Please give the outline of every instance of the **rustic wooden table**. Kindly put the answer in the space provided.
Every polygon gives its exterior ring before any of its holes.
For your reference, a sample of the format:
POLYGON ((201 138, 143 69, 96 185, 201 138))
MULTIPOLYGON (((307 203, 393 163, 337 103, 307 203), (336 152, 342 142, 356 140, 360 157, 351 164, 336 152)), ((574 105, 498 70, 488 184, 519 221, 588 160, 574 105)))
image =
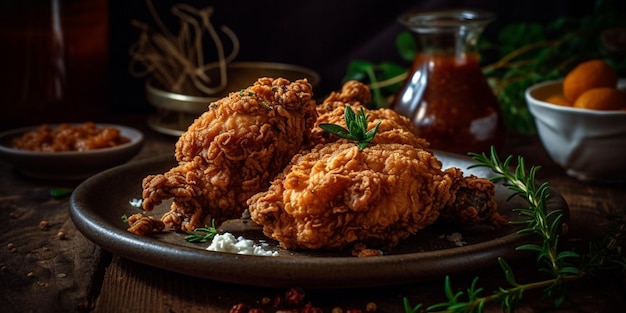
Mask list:
MULTIPOLYGON (((61 187, 75 188, 80 182, 49 181, 36 180, 22 175, 6 162, 0 162, 0 312, 229 312, 233 306, 240 304, 263 309, 266 313, 276 311, 272 304, 275 298, 281 298, 289 289, 241 286, 186 276, 134 262, 102 250, 87 239, 76 229, 68 215, 69 197, 55 198, 50 196, 51 189, 61 187)), ((626 184, 610 185, 583 183, 566 176, 562 170, 549 160, 537 138, 511 138, 506 153, 525 156, 528 165, 542 165, 538 178, 547 182, 562 195, 569 204, 571 215, 567 245, 584 247, 589 239, 600 237, 608 215, 626 210, 626 184)), ((390 287, 331 290, 304 290, 304 301, 327 312, 339 307, 345 312, 365 312, 375 304, 376 312, 403 312, 403 297, 408 298, 411 304, 423 303, 427 305, 444 299, 443 278, 437 281, 390 287)), ((579 282, 572 284, 569 297, 560 308, 554 308, 551 300, 542 300, 540 293, 531 292, 525 295, 519 312, 621 312, 626 304, 626 281, 620 276, 601 280, 595 283, 579 282)), ((145 125, 145 118, 125 117, 113 122, 131 125, 144 131, 146 138, 144 147, 134 160, 172 153, 176 138, 154 132, 145 125)), ((493 269, 452 278, 454 286, 465 291, 474 276, 480 276, 480 283, 488 292, 505 283, 500 269, 493 269)), ((514 269, 520 280, 533 279, 537 274, 534 259, 521 264, 514 264, 514 269)), ((498 307, 488 309, 498 313, 498 307)))

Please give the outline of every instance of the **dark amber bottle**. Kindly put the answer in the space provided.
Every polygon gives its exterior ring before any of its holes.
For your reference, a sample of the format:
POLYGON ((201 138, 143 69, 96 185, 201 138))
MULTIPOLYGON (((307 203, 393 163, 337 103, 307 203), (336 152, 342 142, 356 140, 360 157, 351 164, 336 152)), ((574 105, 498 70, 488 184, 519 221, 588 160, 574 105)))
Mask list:
POLYGON ((494 18, 489 12, 465 10, 447 10, 430 12, 410 13, 400 17, 400 21, 414 34, 418 45, 418 50, 405 84, 398 95, 394 104, 395 110, 411 119, 419 135, 432 143, 430 148, 464 154, 471 152, 487 152, 491 146, 500 147, 505 135, 505 128, 499 103, 482 72, 480 65, 480 57, 476 49, 476 41, 486 25, 494 18))

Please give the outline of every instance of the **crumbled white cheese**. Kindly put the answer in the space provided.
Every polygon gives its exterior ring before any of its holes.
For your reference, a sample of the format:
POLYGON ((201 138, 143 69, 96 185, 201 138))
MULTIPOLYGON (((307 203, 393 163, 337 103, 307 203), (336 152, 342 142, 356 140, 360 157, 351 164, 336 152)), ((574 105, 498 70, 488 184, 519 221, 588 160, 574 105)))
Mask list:
POLYGON ((141 207, 142 205, 142 203, 143 199, 138 199, 134 198, 129 201, 129 204, 134 207, 141 207))
POLYGON ((222 234, 216 234, 213 239, 212 242, 206 250, 220 252, 226 252, 239 254, 243 254, 265 256, 277 256, 279 252, 266 250, 262 247, 268 244, 255 244, 253 240, 246 239, 241 236, 236 238, 233 234, 227 232, 222 234))
POLYGON ((462 246, 468 243, 464 241, 462 241, 462 234, 458 232, 455 232, 449 235, 446 235, 446 239, 454 243, 458 246, 462 246))

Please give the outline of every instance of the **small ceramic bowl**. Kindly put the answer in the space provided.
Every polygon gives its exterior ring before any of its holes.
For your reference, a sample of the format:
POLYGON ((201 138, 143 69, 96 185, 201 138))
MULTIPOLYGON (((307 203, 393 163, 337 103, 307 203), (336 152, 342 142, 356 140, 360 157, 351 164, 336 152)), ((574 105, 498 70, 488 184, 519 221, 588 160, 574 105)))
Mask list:
MULTIPOLYGON (((534 117, 539 137, 548 155, 566 170, 567 174, 583 181, 596 182, 626 182, 626 111, 604 111, 585 109, 557 105, 543 101, 549 97, 562 93, 562 80, 554 80, 536 84, 527 89, 525 95, 529 110, 534 117)), ((618 88, 626 88, 626 80, 620 79, 618 88)))
MULTIPOLYGON (((138 130, 125 126, 109 124, 96 124, 97 128, 106 127, 113 127, 119 129, 122 136, 128 138, 129 142, 114 147, 97 149, 85 151, 51 152, 40 152, 15 149, 11 147, 12 139, 41 126, 34 126, 10 130, 0 133, 0 158, 12 164, 21 172, 26 175, 42 179, 67 180, 75 180, 87 178, 97 173, 128 161, 140 151, 143 141, 143 134, 138 130)), ((59 124, 50 124, 50 128, 57 128, 59 124)))

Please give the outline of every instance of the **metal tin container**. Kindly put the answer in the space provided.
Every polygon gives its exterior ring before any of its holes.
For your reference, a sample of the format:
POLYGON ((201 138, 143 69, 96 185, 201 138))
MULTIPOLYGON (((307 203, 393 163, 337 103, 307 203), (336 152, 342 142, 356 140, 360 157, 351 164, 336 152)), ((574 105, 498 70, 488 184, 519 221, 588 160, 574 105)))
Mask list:
POLYGON ((149 78, 146 83, 146 93, 147 101, 153 106, 157 108, 157 112, 149 117, 148 122, 151 128, 159 132, 179 137, 197 117, 207 110, 209 104, 227 96, 231 92, 241 90, 251 85, 260 77, 284 78, 293 81, 306 78, 313 87, 317 86, 321 80, 319 74, 312 70, 304 67, 289 64, 265 62, 233 62, 227 66, 227 85, 221 92, 211 95, 203 96, 182 94, 166 91, 153 80, 149 78))

